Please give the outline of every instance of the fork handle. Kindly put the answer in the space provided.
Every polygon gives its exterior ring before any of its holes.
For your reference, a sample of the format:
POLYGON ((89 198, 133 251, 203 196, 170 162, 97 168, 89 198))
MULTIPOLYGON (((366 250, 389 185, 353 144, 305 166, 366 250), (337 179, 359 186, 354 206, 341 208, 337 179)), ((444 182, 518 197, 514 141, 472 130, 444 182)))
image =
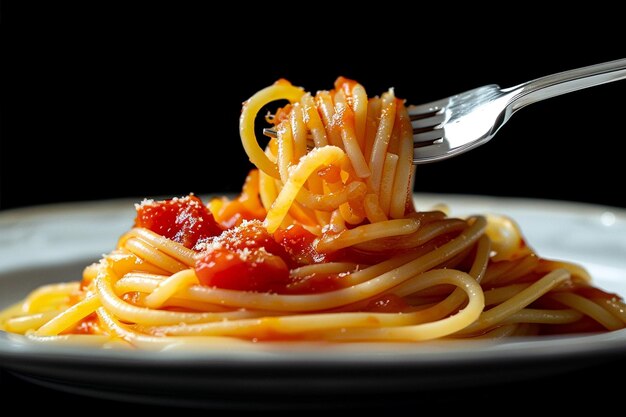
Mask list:
POLYGON ((530 104, 550 98, 590 87, 599 85, 610 82, 621 80, 626 78, 626 58, 608 62, 575 69, 546 76, 503 90, 503 92, 512 94, 510 105, 511 114, 524 107, 530 104))

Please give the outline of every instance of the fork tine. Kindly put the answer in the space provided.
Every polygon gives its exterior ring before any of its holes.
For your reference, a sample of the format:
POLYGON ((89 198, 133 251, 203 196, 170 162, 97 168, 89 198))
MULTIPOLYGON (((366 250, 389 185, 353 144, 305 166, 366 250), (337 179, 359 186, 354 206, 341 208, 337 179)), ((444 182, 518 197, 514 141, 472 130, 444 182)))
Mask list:
POLYGON ((429 142, 433 142, 443 138, 445 133, 443 127, 427 127, 429 128, 418 129, 414 129, 413 134, 413 138, 414 146, 421 144, 423 145, 429 142))
POLYGON ((424 113, 419 115, 410 115, 411 123, 414 130, 434 126, 444 122, 446 117, 446 113, 444 108, 437 109, 439 110, 428 113, 424 113))
POLYGON ((409 117, 411 121, 414 121, 431 117, 443 111, 443 108, 438 106, 430 107, 425 107, 422 109, 423 105, 418 106, 409 106, 408 110, 409 112, 409 117), (414 109, 420 109, 418 111, 414 109))
POLYGON ((422 115, 429 115, 445 109, 447 105, 449 100, 447 99, 441 99, 418 105, 409 105, 407 109, 412 121, 418 119, 422 115))
POLYGON ((268 128, 264 128, 263 131, 263 135, 273 138, 277 138, 278 135, 276 130, 268 128))

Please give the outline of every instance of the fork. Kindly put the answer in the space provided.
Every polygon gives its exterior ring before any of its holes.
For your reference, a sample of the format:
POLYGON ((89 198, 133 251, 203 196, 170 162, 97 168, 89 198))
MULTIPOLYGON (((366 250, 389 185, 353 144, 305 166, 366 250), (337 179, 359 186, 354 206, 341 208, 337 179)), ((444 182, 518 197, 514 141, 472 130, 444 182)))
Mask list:
POLYGON ((626 78, 626 58, 571 70, 539 78, 510 88, 502 89, 496 84, 487 85, 439 100, 416 106, 409 106, 408 110, 413 129, 414 155, 413 164, 422 164, 443 160, 461 154, 488 142, 516 111, 530 104, 586 88, 626 78))

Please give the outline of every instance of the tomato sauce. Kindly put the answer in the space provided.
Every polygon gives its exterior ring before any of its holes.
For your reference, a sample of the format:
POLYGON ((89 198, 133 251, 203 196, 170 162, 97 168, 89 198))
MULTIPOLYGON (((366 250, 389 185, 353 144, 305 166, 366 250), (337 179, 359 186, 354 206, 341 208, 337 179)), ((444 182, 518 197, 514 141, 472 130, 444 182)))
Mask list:
POLYGON ((575 287, 574 292, 578 295, 588 299, 616 300, 622 301, 622 298, 618 294, 606 292, 606 291, 590 286, 580 286, 576 288, 575 287))

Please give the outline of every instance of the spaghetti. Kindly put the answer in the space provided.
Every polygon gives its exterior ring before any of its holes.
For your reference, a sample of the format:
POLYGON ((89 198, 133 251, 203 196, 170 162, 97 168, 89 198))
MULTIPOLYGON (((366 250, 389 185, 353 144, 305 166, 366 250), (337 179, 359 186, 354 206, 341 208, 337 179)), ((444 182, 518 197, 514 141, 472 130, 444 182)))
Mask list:
POLYGON ((398 341, 405 342, 449 338, 481 338, 605 331, 626 328, 626 306, 622 299, 592 286, 587 271, 571 263, 541 259, 526 244, 516 224, 504 216, 476 216, 465 219, 449 218, 443 210, 416 211, 412 194, 415 175, 411 123, 405 104, 390 90, 378 97, 368 98, 362 85, 340 76, 333 89, 312 95, 282 79, 255 94, 244 105, 240 120, 241 143, 256 169, 250 172, 238 198, 214 198, 205 205, 194 195, 163 201, 145 200, 137 206, 136 226, 121 237, 115 250, 84 270, 82 282, 49 285, 36 289, 24 300, 0 313, 0 328, 45 343, 75 341, 97 345, 118 344, 143 347, 179 344, 204 346, 271 341, 398 341), (270 102, 287 99, 290 103, 266 118, 278 135, 261 148, 255 134, 255 116, 270 102))

